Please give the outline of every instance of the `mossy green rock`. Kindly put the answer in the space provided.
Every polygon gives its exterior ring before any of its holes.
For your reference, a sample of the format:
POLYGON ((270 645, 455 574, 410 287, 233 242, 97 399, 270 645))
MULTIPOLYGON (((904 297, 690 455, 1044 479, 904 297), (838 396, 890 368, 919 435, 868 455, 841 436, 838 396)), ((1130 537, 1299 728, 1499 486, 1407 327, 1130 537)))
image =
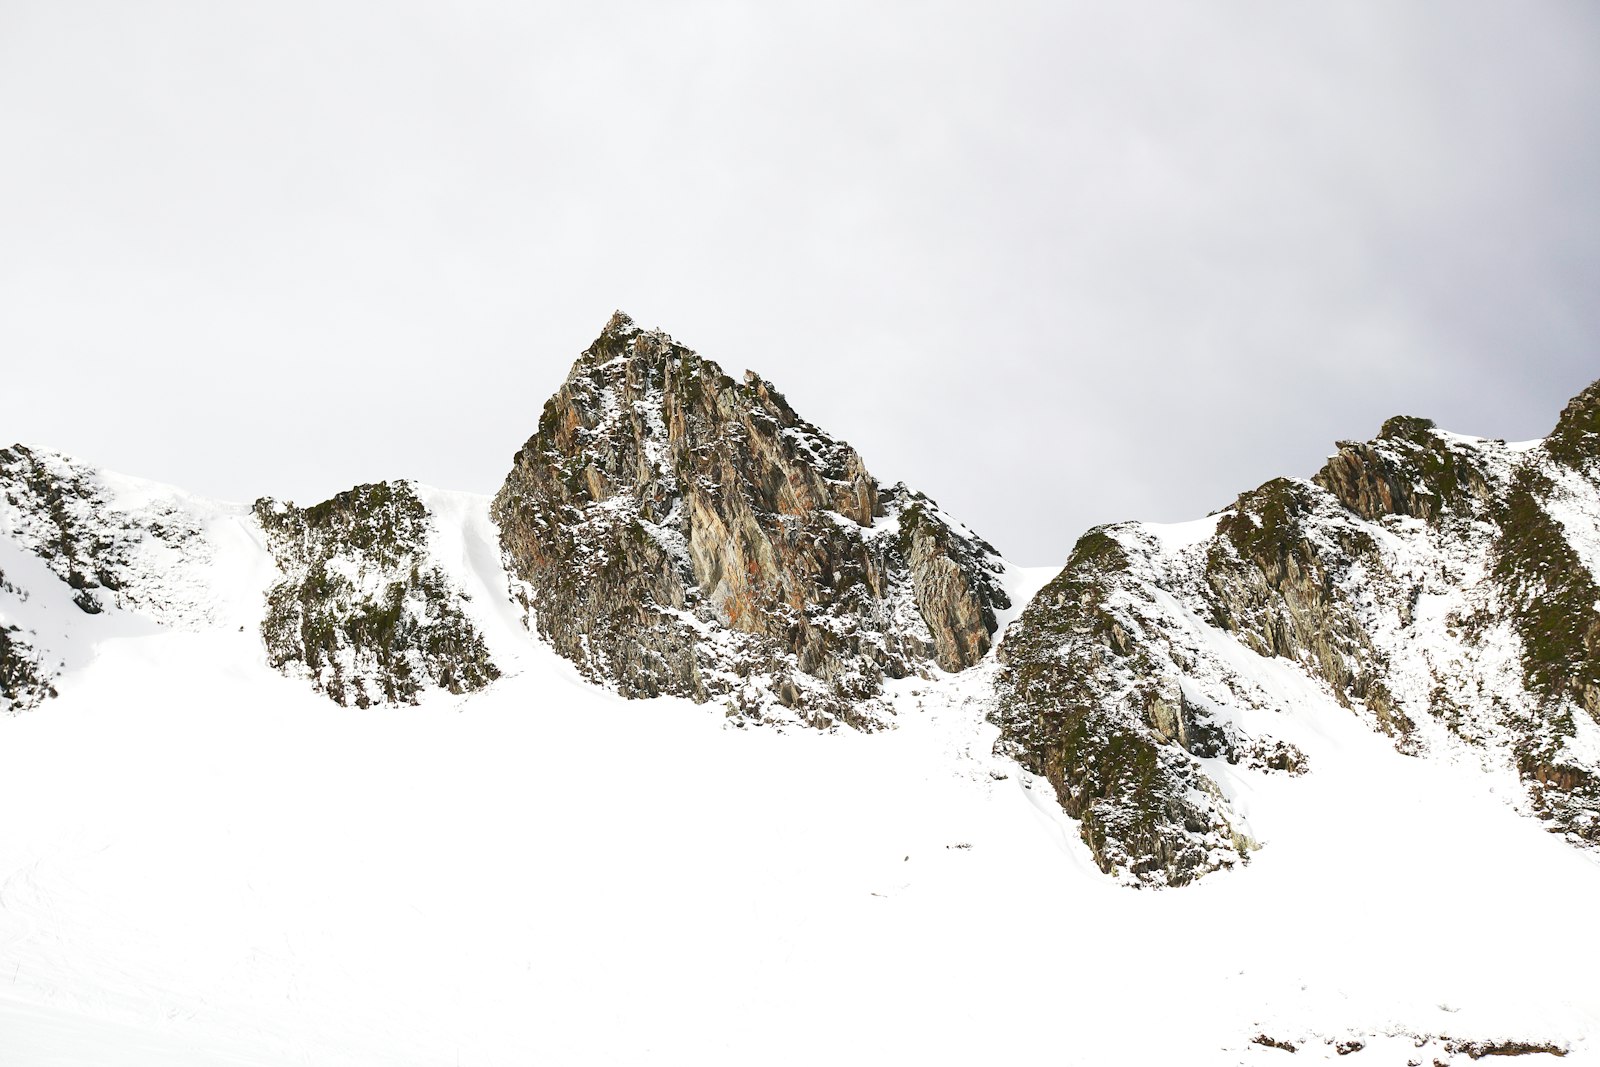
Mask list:
POLYGON ((413 489, 403 481, 361 485, 307 509, 263 498, 253 508, 284 578, 271 588, 261 630, 270 663, 279 670, 308 677, 337 704, 360 706, 415 702, 427 687, 435 686, 456 694, 481 689, 499 675, 483 640, 462 607, 463 596, 428 556, 429 515, 413 489))
POLYGON ((1281 697, 1232 668, 1234 654, 1217 652, 1217 637, 1259 656, 1287 661, 1322 692, 1415 755, 1456 747, 1522 778, 1529 809, 1576 843, 1600 843, 1600 768, 1593 754, 1600 720, 1600 392, 1599 382, 1569 403, 1550 437, 1532 448, 1444 433, 1427 420, 1397 416, 1371 442, 1344 442, 1314 478, 1271 480, 1217 513, 1206 535, 1173 547, 1137 523, 1096 529, 1081 539, 1064 570, 1030 603, 1001 645, 994 720, 1002 730, 996 747, 1050 781, 1101 865, 1145 884, 1179 884, 1247 857, 1249 835, 1206 772, 1205 760, 1219 758, 1267 770, 1304 771, 1305 759, 1289 745, 1240 731, 1235 709, 1282 710, 1281 697))
POLYGON ((1347 508, 1372 521, 1390 515, 1417 517, 1430 522, 1440 522, 1448 515, 1469 517, 1492 501, 1490 481, 1474 448, 1438 433, 1430 420, 1400 416, 1386 421, 1377 439, 1370 442, 1339 442, 1338 451, 1312 480, 1338 498, 1347 508))
POLYGON ((1600 461, 1600 381, 1597 381, 1571 400, 1563 410, 1557 424, 1545 442, 1545 448, 1552 458, 1569 467, 1592 472, 1600 461))
POLYGON ((1066 813, 1080 820, 1081 835, 1102 869, 1144 885, 1182 885, 1205 873, 1244 862, 1254 844, 1240 828, 1200 761, 1213 758, 1295 772, 1303 770, 1304 757, 1290 746, 1251 738, 1213 719, 1207 708, 1188 698, 1176 676, 1167 640, 1137 603, 1144 578, 1138 545, 1125 526, 1092 529, 1079 540, 1065 568, 1035 596, 1008 632, 999 652, 994 720, 1002 729, 996 749, 1049 781, 1066 813))

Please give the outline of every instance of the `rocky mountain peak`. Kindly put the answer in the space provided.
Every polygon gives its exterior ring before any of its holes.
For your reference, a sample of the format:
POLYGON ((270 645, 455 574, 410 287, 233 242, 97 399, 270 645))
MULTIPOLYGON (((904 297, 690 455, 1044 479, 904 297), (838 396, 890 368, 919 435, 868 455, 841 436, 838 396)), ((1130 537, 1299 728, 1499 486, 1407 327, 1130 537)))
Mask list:
POLYGON ((1594 469, 1600 462, 1600 381, 1596 381, 1576 396, 1565 406, 1555 427, 1545 442, 1546 448, 1552 457, 1574 469, 1594 469))
POLYGON ((1600 481, 1593 475, 1600 436, 1599 382, 1570 403, 1550 438, 1531 447, 1449 433, 1418 417, 1394 417, 1368 442, 1345 441, 1313 478, 1270 480, 1207 519, 1175 529, 1128 522, 1086 533, 1062 573, 1037 596, 1006 635, 996 684, 999 749, 1049 779, 1104 869, 1144 884, 1175 884, 1246 860, 1254 846, 1247 822, 1228 799, 1250 774, 1308 769, 1296 750, 1270 736, 1273 714, 1309 703, 1329 714, 1355 714, 1408 755, 1476 761, 1520 787, 1519 804, 1579 846, 1600 844, 1600 481))
POLYGON ((682 694, 701 701, 724 696, 738 712, 765 718, 780 707, 806 721, 871 723, 882 709, 873 702, 882 680, 937 667, 958 671, 986 653, 995 628, 994 609, 1007 603, 998 579, 1002 565, 991 547, 903 486, 882 490, 854 449, 801 418, 774 385, 750 371, 739 381, 660 331, 643 331, 619 311, 574 365, 562 387, 544 406, 536 433, 519 452, 494 504, 504 552, 520 598, 541 633, 589 674, 631 695, 682 694))
POLYGON ((638 332, 639 328, 631 317, 623 311, 619 309, 613 312, 602 331, 602 337, 610 336, 617 337, 638 332))
POLYGON ((1343 505, 1370 521, 1386 516, 1409 516, 1436 524, 1448 515, 1469 518, 1479 513, 1493 498, 1492 474, 1483 464, 1478 449, 1469 442, 1438 430, 1432 420, 1401 415, 1385 421, 1376 439, 1366 442, 1340 441, 1337 452, 1311 480, 1337 497, 1343 505))

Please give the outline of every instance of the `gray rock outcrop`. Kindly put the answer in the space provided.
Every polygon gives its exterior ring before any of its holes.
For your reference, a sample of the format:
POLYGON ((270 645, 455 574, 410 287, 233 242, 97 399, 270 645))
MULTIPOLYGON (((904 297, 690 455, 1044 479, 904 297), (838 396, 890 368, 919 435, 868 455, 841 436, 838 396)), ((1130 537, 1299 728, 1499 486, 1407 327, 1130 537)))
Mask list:
POLYGON ((991 547, 904 486, 880 487, 854 450, 800 418, 772 385, 750 371, 739 382, 659 331, 643 331, 618 312, 543 409, 537 432, 518 453, 493 507, 515 593, 541 634, 588 675, 630 696, 681 695, 700 701, 723 699, 734 714, 871 727, 885 711, 876 698, 883 678, 969 667, 987 653, 996 627, 994 610, 1009 604, 999 582, 1002 565, 991 547))

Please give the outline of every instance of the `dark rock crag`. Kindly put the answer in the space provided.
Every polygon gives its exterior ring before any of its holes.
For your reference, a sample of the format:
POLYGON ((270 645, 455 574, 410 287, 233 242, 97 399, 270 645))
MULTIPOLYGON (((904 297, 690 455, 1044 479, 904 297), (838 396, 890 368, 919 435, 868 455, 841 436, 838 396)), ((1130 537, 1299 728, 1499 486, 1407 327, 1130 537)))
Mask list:
POLYGON ((1133 523, 1093 530, 1079 541, 1065 569, 1027 607, 999 650, 994 720, 1003 731, 996 748, 1049 780, 1102 867, 1141 884, 1174 885, 1245 860, 1253 844, 1201 761, 1216 758, 1268 770, 1302 771, 1306 761, 1292 746, 1239 729, 1235 710, 1282 708, 1284 698, 1236 670, 1215 639, 1294 666, 1323 693, 1415 755, 1458 744, 1521 776, 1531 810, 1578 844, 1600 843, 1600 771, 1592 753, 1600 702, 1600 600, 1593 568, 1600 555, 1600 387, 1598 382, 1569 404, 1549 439, 1528 447, 1463 437, 1416 418, 1391 418, 1371 442, 1345 442, 1310 480, 1277 479, 1241 496, 1193 538, 1165 545, 1152 528, 1133 523))
MULTIPOLYGON (((36 706, 44 700, 57 695, 52 679, 52 672, 39 651, 33 646, 32 635, 16 624, 0 621, 0 711, 22 711, 36 706)), ((0 570, 0 598, 25 598, 25 592, 6 580, 4 572, 0 570)))
POLYGON ((26 578, 16 572, 0 575, 0 711, 29 710, 55 694, 71 633, 107 620, 107 612, 131 611, 157 624, 191 627, 210 622, 209 607, 193 585, 171 575, 204 567, 212 552, 197 520, 173 494, 153 485, 135 501, 120 500, 98 471, 59 453, 17 444, 0 450, 0 537, 43 565, 26 578), (39 618, 40 601, 52 602, 59 598, 68 611, 42 634, 22 625, 18 618, 39 618))
POLYGON ((1000 583, 1002 564, 991 547, 904 486, 880 487, 854 450, 801 419, 772 385, 750 371, 739 382, 661 332, 641 330, 618 312, 545 406, 536 433, 519 452, 493 506, 513 591, 541 634, 592 678, 631 696, 680 695, 699 701, 724 700, 734 715, 869 727, 881 721, 881 679, 971 666, 987 653, 996 627, 995 610, 1009 605, 1000 583))
POLYGON ((429 512, 411 487, 403 481, 362 485, 305 509, 263 497, 253 508, 283 577, 269 592, 261 632, 271 665, 287 674, 304 676, 338 705, 414 703, 425 687, 437 686, 457 694, 481 689, 499 676, 482 637, 461 606, 464 596, 428 557, 429 512))

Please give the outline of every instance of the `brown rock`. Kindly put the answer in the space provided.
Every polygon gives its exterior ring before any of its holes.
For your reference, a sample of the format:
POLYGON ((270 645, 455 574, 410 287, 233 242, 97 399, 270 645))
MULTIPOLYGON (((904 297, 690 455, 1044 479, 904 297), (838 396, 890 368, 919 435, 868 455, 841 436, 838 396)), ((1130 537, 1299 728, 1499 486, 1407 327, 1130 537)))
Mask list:
POLYGON ((593 678, 613 682, 626 695, 680 694, 701 701, 726 694, 743 711, 759 716, 776 705, 791 708, 803 719, 869 723, 877 714, 868 707, 885 674, 898 677, 936 665, 955 671, 978 661, 990 646, 995 607, 1006 603, 997 578, 1001 564, 988 545, 942 517, 931 503, 899 486, 881 490, 855 451, 801 419, 772 385, 751 372, 738 382, 662 333, 642 331, 618 312, 545 407, 536 433, 518 454, 494 506, 516 592, 542 634, 593 678))

